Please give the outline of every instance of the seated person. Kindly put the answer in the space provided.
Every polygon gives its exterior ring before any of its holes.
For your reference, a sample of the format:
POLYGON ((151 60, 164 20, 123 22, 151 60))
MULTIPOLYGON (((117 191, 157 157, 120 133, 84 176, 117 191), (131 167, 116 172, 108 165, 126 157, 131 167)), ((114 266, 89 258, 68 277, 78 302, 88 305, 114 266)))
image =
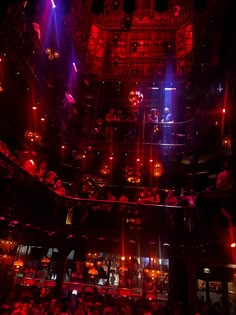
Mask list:
POLYGON ((154 201, 154 197, 152 193, 152 190, 148 190, 147 192, 147 196, 143 198, 140 199, 140 202, 147 202, 148 203, 149 202, 153 202, 154 201))

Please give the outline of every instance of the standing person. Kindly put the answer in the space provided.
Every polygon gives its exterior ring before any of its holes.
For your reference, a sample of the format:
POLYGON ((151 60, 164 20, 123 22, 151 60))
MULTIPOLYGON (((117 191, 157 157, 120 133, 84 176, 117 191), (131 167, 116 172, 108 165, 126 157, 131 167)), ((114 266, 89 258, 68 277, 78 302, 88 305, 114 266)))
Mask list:
POLYGON ((170 110, 169 106, 165 106, 161 121, 163 123, 173 123, 174 121, 171 113, 170 110))
POLYGON ((154 123, 158 123, 159 121, 159 119, 157 111, 154 107, 148 115, 148 122, 152 124, 149 124, 148 127, 148 131, 147 129, 148 137, 148 141, 159 142, 160 138, 160 130, 158 125, 154 123))
POLYGON ((162 139, 162 143, 165 144, 170 144, 171 142, 171 131, 172 129, 170 125, 167 125, 174 122, 172 115, 168 106, 165 106, 161 121, 164 125, 163 126, 162 135, 163 135, 162 139))

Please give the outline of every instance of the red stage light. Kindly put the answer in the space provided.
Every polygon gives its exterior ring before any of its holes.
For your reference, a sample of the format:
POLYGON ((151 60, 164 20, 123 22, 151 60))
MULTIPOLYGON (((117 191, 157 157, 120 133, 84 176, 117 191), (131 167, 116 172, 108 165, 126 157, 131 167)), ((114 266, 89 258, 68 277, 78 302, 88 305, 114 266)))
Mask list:
POLYGON ((224 114, 226 113, 226 109, 224 107, 222 110, 223 115, 224 114))
POLYGON ((236 247, 236 243, 231 243, 230 246, 231 248, 235 248, 236 247))
POLYGON ((37 107, 35 106, 32 107, 33 110, 37 110, 37 107))

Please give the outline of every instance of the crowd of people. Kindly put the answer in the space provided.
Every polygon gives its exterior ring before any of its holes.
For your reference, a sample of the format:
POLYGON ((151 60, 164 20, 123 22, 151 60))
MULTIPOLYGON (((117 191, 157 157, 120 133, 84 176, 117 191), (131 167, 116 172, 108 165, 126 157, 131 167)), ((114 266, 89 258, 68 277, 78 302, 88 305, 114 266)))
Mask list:
POLYGON ((116 111, 112 106, 109 110, 105 115, 104 119, 100 118, 97 121, 97 126, 94 131, 94 138, 104 138, 108 141, 118 140, 119 141, 136 141, 141 136, 140 132, 143 127, 144 129, 144 138, 145 142, 166 143, 172 143, 172 139, 171 134, 172 131, 169 124, 174 122, 169 106, 165 106, 162 114, 160 114, 156 108, 149 109, 145 116, 145 124, 140 128, 141 124, 133 124, 138 122, 143 124, 143 118, 139 117, 140 113, 137 111, 131 111, 127 113, 120 108, 116 111), (122 124, 124 122, 127 124, 122 124))
MULTIPOLYGON (((157 187, 147 187, 138 189, 135 195, 131 196, 126 192, 122 191, 117 195, 110 190, 97 191, 96 189, 92 189, 84 180, 78 192, 74 193, 72 197, 79 197, 94 200, 101 200, 127 202, 132 201, 132 202, 162 204, 168 206, 174 206, 183 205, 193 207, 197 198, 197 194, 193 188, 187 189, 182 188, 180 194, 177 194, 174 189, 160 189, 157 187)), ((62 181, 54 171, 48 169, 48 164, 46 160, 40 159, 34 151, 19 151, 12 154, 6 143, 0 140, 0 152, 15 162, 27 172, 61 196, 71 195, 71 192, 65 188, 62 181)), ((207 186, 206 191, 215 189, 222 191, 226 191, 232 189, 233 182, 232 171, 229 163, 225 161, 223 170, 217 175, 216 180, 215 187, 207 186)))
POLYGON ((48 169, 48 164, 46 160, 39 161, 39 163, 37 163, 38 158, 36 152, 32 151, 26 151, 22 150, 13 152, 11 152, 6 143, 0 140, 0 152, 15 162, 21 167, 28 173, 39 180, 39 181, 43 183, 53 190, 58 194, 63 196, 66 195, 66 190, 63 186, 62 181, 59 179, 57 174, 53 171, 48 169))
MULTIPOLYGON (((139 298, 115 297, 108 295, 100 295, 97 293, 95 287, 94 292, 90 291, 77 294, 77 292, 66 297, 64 297, 60 303, 50 294, 39 294, 35 297, 32 292, 15 299, 15 297, 11 296, 4 300, 0 306, 0 314, 3 315, 186 315, 190 314, 188 306, 184 306, 181 302, 174 302, 171 304, 164 301, 150 300, 143 297, 139 298)), ((209 302, 199 301, 198 309, 196 315, 223 315, 225 314, 223 305, 219 302, 212 304, 209 302)), ((44 287, 41 291, 45 292, 47 291, 44 287)), ((233 307, 230 313, 233 314, 233 307)))

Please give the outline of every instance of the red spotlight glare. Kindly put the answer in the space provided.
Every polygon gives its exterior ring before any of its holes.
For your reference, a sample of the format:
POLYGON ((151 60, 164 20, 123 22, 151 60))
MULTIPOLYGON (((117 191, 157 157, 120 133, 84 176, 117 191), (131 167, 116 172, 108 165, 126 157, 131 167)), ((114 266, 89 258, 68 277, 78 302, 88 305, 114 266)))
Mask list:
POLYGON ((43 117, 39 120, 44 121, 45 121, 45 118, 43 117))
POLYGON ((226 113, 226 109, 224 107, 222 110, 223 115, 224 114, 226 113))
POLYGON ((140 162, 140 159, 138 157, 136 161, 139 162, 140 162))
POLYGON ((82 158, 86 158, 86 156, 84 155, 82 155, 82 158))
POLYGON ((37 107, 35 106, 32 107, 33 110, 37 110, 37 107))
POLYGON ((66 148, 64 144, 63 146, 62 144, 61 149, 65 149, 66 148))
POLYGON ((230 246, 231 248, 235 248, 236 247, 236 243, 231 243, 230 246))
POLYGON ((153 159, 150 159, 149 162, 152 163, 153 161, 153 159))
POLYGON ((2 62, 2 58, 0 58, 0 62, 2 62))
POLYGON ((113 160, 113 157, 111 155, 109 159, 112 160, 113 160))

